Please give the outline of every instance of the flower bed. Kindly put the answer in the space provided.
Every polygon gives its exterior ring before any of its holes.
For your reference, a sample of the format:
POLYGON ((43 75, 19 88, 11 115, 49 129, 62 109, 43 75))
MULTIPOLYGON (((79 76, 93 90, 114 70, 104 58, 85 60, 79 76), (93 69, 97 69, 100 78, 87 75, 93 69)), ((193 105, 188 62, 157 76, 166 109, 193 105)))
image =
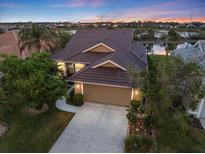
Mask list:
POLYGON ((129 119, 128 128, 128 135, 132 135, 135 134, 148 136, 146 135, 151 135, 153 134, 152 127, 152 123, 150 126, 150 123, 148 128, 145 128, 148 126, 145 126, 145 121, 147 117, 147 115, 143 113, 142 106, 140 102, 138 101, 132 101, 131 104, 131 108, 130 106, 129 113, 127 115, 128 121, 129 119))
POLYGON ((144 118, 138 118, 136 122, 137 123, 131 123, 130 121, 128 125, 129 135, 134 134, 140 134, 147 135, 148 131, 147 133, 147 129, 145 129, 144 122, 144 118))

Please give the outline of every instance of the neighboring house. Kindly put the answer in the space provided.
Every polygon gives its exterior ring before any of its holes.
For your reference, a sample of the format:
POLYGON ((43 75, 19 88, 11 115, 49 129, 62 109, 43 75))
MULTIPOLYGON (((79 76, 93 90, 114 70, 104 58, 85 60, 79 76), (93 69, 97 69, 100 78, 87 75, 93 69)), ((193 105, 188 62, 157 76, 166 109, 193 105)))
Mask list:
POLYGON ((186 28, 196 28, 197 26, 191 23, 192 24, 188 24, 187 23, 186 28))
POLYGON ((18 28, 14 25, 10 25, 0 24, 0 33, 8 32, 8 31, 17 29, 18 28))
POLYGON ((61 69, 67 74, 73 74, 68 80, 75 83, 74 86, 75 93, 84 94, 85 101, 97 102, 101 103, 118 105, 125 106, 129 106, 131 99, 140 99, 140 92, 139 88, 132 88, 132 82, 128 75, 128 69, 132 67, 139 71, 143 70, 147 68, 147 58, 145 49, 143 45, 139 44, 133 40, 134 30, 123 30, 101 29, 83 29, 85 30, 80 30, 72 37, 70 41, 63 50, 58 53, 51 55, 52 59, 56 61, 61 65, 61 69))
POLYGON ((204 29, 205 28, 205 24, 203 24, 199 26, 201 27, 199 28, 203 28, 204 29))
MULTIPOLYGON (((37 51, 35 48, 31 48, 31 49, 26 48, 22 51, 20 51, 18 35, 18 31, 14 30, 13 30, 0 34, 0 55, 14 55, 18 57, 25 58, 31 56, 34 52, 38 52, 37 51)), ((45 50, 47 49, 45 46, 45 50)), ((43 50, 42 48, 41 50, 43 50)))
MULTIPOLYGON (((191 47, 189 47, 178 49, 173 50, 171 53, 172 56, 183 58, 181 59, 185 61, 190 61, 195 62, 199 64, 205 71, 205 40, 199 40, 196 44, 191 47)), ((195 115, 199 118, 205 118, 205 101, 203 98, 195 111, 191 111, 189 112, 195 115)), ((205 84, 205 77, 204 79, 204 86, 205 84)))
POLYGON ((23 50, 21 53, 20 50, 18 43, 18 32, 14 30, 13 30, 11 31, 10 31, 0 34, 0 55, 13 55, 24 58, 29 56, 34 52, 31 50, 23 50))

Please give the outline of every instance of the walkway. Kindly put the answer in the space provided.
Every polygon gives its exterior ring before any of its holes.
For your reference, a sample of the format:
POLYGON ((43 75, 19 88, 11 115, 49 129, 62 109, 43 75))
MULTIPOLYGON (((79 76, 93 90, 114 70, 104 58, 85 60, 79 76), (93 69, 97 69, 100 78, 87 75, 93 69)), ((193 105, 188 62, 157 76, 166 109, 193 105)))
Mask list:
POLYGON ((65 98, 57 100, 55 104, 57 108, 63 111, 65 111, 75 113, 80 109, 80 107, 67 104, 66 101, 66 99, 65 98))
POLYGON ((95 152, 97 153, 102 152, 100 153, 105 153, 109 152, 110 153, 123 152, 124 150, 123 140, 126 135, 127 131, 128 123, 126 116, 127 111, 125 107, 114 106, 110 105, 91 103, 85 103, 79 110, 65 129, 64 131, 53 146, 49 152, 56 153, 76 153, 74 152, 83 153, 95 152))

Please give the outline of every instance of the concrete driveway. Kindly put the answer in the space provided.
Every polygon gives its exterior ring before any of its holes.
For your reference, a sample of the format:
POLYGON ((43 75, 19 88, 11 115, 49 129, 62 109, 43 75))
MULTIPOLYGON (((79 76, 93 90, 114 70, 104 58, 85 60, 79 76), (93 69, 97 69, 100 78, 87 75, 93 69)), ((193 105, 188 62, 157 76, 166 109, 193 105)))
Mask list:
POLYGON ((76 153, 74 152, 83 153, 87 153, 91 152, 100 153, 112 153, 123 152, 124 150, 123 140, 126 135, 127 131, 128 122, 126 118, 126 114, 127 112, 125 107, 121 107, 109 105, 92 103, 85 103, 76 114, 51 149, 50 152, 55 153, 76 153))

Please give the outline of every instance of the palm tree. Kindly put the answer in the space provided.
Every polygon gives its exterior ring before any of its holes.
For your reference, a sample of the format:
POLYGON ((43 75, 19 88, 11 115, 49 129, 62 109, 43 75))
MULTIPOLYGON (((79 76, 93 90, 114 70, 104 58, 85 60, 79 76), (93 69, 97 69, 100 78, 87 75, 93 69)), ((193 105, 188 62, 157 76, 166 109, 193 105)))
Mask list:
POLYGON ((37 25, 39 24, 30 24, 32 25, 28 25, 19 31, 18 35, 19 41, 20 51, 22 55, 22 51, 26 48, 30 49, 33 48, 40 52, 42 49, 47 50, 48 50, 54 46, 55 44, 55 37, 56 33, 47 28, 48 27, 37 25))

